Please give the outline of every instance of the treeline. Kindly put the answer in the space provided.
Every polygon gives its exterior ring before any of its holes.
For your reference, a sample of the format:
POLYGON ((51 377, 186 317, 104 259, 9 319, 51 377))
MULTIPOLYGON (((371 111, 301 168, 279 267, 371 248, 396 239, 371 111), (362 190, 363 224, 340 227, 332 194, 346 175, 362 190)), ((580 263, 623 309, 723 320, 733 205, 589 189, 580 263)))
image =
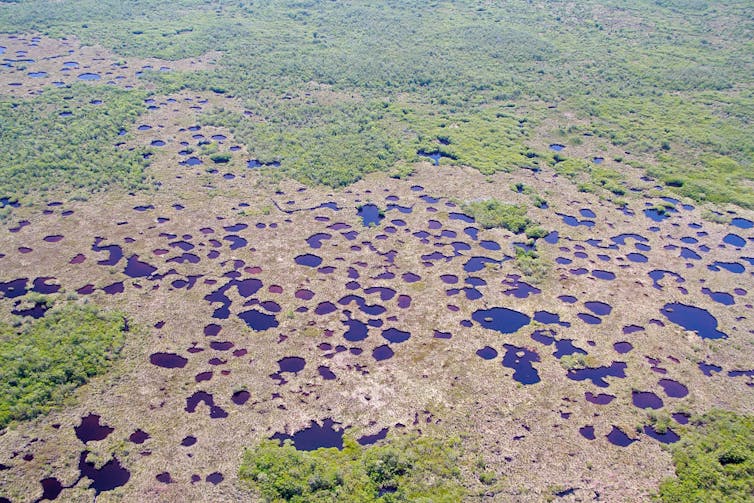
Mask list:
MULTIPOLYGON (((566 145, 581 143, 584 133, 647 160, 645 168, 673 191, 695 199, 754 207, 751 192, 730 189, 751 186, 754 169, 754 130, 749 119, 754 105, 751 89, 754 58, 750 38, 750 4, 740 0, 705 2, 693 0, 636 1, 532 2, 524 0, 490 3, 465 1, 430 5, 417 0, 387 1, 379 4, 281 0, 208 3, 202 0, 142 0, 135 2, 76 0, 62 4, 33 0, 1 6, 0 31, 37 31, 54 36, 77 36, 87 43, 100 43, 122 55, 174 59, 222 51, 216 70, 200 72, 148 72, 144 75, 161 93, 180 89, 205 90, 234 96, 265 120, 245 124, 239 117, 212 118, 218 123, 235 124, 238 136, 261 158, 285 160, 280 167, 303 181, 340 187, 374 170, 386 170, 395 159, 411 160, 418 149, 435 148, 445 153, 442 162, 472 165, 486 173, 535 165, 524 138, 539 118, 551 119, 541 137, 560 132, 566 145), (332 89, 334 102, 315 106, 293 102, 314 84, 332 89), (490 119, 488 110, 511 104, 519 106, 516 117, 490 119), (378 110, 383 101, 409 110, 403 115, 378 110), (461 126, 457 131, 443 131, 438 116, 450 115, 446 123, 461 126), (434 146, 436 136, 450 135, 450 144, 434 146)), ((580 180, 582 189, 621 192, 619 176, 594 168, 580 180)))

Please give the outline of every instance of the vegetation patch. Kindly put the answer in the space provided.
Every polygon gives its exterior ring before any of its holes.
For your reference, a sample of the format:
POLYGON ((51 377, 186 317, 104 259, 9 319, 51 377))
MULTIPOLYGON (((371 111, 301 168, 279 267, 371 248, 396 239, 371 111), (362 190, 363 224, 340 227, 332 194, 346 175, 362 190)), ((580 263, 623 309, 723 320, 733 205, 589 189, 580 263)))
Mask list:
POLYGON ((144 169, 148 164, 142 155, 145 151, 137 149, 130 151, 116 147, 121 130, 128 129, 143 109, 144 93, 78 84, 69 89, 50 89, 31 100, 0 100, 0 197, 27 195, 40 192, 68 189, 81 194, 95 192, 115 184, 131 190, 145 187, 144 169), (101 100, 101 105, 91 104, 95 100, 101 100), (71 115, 61 115, 65 110, 71 115))
POLYGON ((245 452, 239 472, 240 478, 252 486, 267 502, 336 502, 341 501, 364 502, 458 502, 466 494, 460 483, 461 474, 457 464, 461 454, 460 440, 454 438, 444 439, 412 436, 392 437, 386 444, 363 447, 346 437, 342 451, 335 448, 321 448, 314 451, 299 451, 288 441, 282 445, 275 441, 266 441, 245 452))
POLYGON ((467 202, 462 205, 463 210, 470 215, 474 217, 477 223, 486 229, 497 228, 504 228, 519 235, 525 231, 528 235, 531 231, 539 237, 540 232, 533 221, 528 217, 526 205, 520 204, 508 204, 494 198, 467 202))
POLYGON ((725 411, 713 411, 691 421, 692 427, 672 449, 677 478, 666 480, 660 487, 660 499, 664 502, 671 502, 675 503, 707 501, 714 502, 741 502, 750 501, 754 490, 754 415, 740 415, 725 411))
POLYGON ((51 309, 44 317, 16 328, 6 324, 0 324, 0 429, 13 422, 30 419, 59 405, 77 388, 93 377, 103 373, 111 366, 124 344, 126 328, 123 314, 115 312, 105 312, 91 306, 69 305, 51 309))

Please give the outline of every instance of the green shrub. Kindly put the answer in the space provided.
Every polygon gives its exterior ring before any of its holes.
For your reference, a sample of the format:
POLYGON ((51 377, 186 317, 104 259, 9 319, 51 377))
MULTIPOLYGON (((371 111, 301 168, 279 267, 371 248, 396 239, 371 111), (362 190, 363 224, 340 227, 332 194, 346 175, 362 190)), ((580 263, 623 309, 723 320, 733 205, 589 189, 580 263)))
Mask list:
POLYGON ((231 160, 232 156, 231 154, 223 153, 217 153, 219 154, 214 154, 210 156, 210 159, 215 163, 227 163, 231 160))
POLYGON ((307 502, 382 502, 417 501, 454 503, 461 500, 465 492, 460 483, 460 471, 457 466, 461 443, 456 439, 440 439, 412 436, 390 438, 385 444, 362 447, 350 438, 344 439, 344 449, 323 448, 312 451, 299 451, 288 441, 282 445, 275 441, 265 441, 245 452, 239 472, 240 479, 253 487, 265 501, 301 503, 307 502))
POLYGON ((673 460, 675 466, 677 478, 667 480, 661 483, 659 497, 664 502, 682 503, 689 502, 750 502, 754 493, 754 415, 740 415, 730 412, 717 410, 693 419, 690 428, 672 448, 673 460))
POLYGON ((104 312, 90 306, 69 306, 49 310, 43 318, 23 325, 18 329, 5 325, 0 325, 0 429, 12 422, 29 419, 46 412, 58 405, 78 387, 87 382, 90 378, 106 371, 120 352, 125 340, 125 327, 123 314, 113 312, 104 312))
POLYGON ((77 84, 70 88, 51 89, 32 99, 0 99, 0 196, 32 194, 53 190, 79 195, 99 191, 111 185, 118 185, 129 190, 147 188, 144 170, 148 163, 142 156, 144 149, 127 150, 114 146, 120 140, 119 131, 130 127, 142 111, 145 93, 115 89, 110 86, 95 86, 77 84), (65 109, 72 110, 73 116, 63 117, 58 114, 65 109), (94 99, 103 100, 101 105, 91 104, 94 99))
POLYGON ((483 228, 487 229, 501 227, 517 234, 524 232, 532 223, 527 214, 527 210, 525 205, 506 204, 496 199, 492 198, 483 200, 468 202, 462 205, 463 210, 475 218, 475 219, 483 228))

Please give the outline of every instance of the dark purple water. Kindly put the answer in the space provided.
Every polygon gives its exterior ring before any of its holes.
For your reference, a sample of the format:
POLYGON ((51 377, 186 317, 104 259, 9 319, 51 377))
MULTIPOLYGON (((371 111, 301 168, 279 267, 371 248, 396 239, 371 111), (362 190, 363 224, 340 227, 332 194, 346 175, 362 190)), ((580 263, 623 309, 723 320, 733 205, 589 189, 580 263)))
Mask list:
POLYGON ((632 402, 635 407, 642 408, 659 409, 663 407, 663 402, 656 394, 652 392, 632 391, 632 402))
POLYGON ((598 279, 610 281, 614 280, 616 277, 615 273, 608 271, 596 269, 592 271, 592 276, 593 276, 598 279))
POLYGON ((57 280, 53 277, 38 277, 33 280, 32 285, 32 291, 43 294, 52 294, 57 292, 61 289, 61 285, 49 283, 47 282, 57 280))
POLYGON ((233 393, 231 400, 234 404, 239 405, 243 405, 249 400, 251 395, 248 391, 244 390, 240 390, 233 393))
POLYGON ((730 294, 725 292, 715 292, 707 288, 702 288, 702 293, 709 296, 712 300, 718 303, 725 305, 734 305, 735 301, 734 297, 730 294))
POLYGON ((87 477, 92 481, 89 487, 95 489, 96 494, 112 490, 122 486, 126 484, 130 478, 130 472, 121 465, 119 460, 115 457, 106 463, 99 469, 95 468, 95 463, 86 461, 89 451, 83 451, 80 456, 79 465, 79 469, 82 477, 87 477))
POLYGON ((606 435, 607 440, 612 444, 621 447, 627 447, 637 440, 631 438, 619 428, 617 426, 613 426, 611 432, 606 435))
POLYGON ((117 282, 110 285, 103 287, 102 289, 106 294, 111 295, 119 294, 124 292, 124 282, 117 282))
POLYGON ((155 476, 155 479, 160 482, 165 484, 169 484, 173 482, 173 481, 169 472, 161 472, 155 476))
POLYGON ((735 274, 740 274, 745 271, 745 267, 741 264, 737 262, 728 262, 716 261, 706 267, 712 271, 718 272, 722 269, 735 274))
POLYGON ((665 444, 669 444, 674 443, 680 440, 680 437, 674 431, 669 428, 668 427, 664 433, 659 433, 654 427, 649 425, 645 425, 643 429, 644 433, 650 437, 660 442, 665 444))
POLYGON ((177 368, 183 368, 188 363, 188 359, 174 353, 154 353, 150 355, 150 363, 157 366, 170 369, 177 368))
POLYGON ((595 314, 599 316, 604 316, 610 314, 612 310, 612 306, 606 303, 597 301, 589 301, 584 303, 585 307, 591 311, 595 314))
POLYGON ((513 379, 518 382, 525 385, 529 385, 537 383, 541 380, 536 369, 533 367, 532 363, 541 361, 539 355, 534 351, 508 344, 504 344, 506 351, 502 361, 503 366, 509 368, 514 369, 513 379))
POLYGON ((588 425, 587 426, 580 427, 579 432, 582 436, 588 440, 595 440, 594 426, 588 425))
POLYGON ((707 311, 701 308, 680 303, 668 303, 660 311, 667 319, 687 330, 694 331, 701 337, 707 339, 711 339, 728 338, 727 334, 717 330, 718 323, 716 318, 707 311))
POLYGON ((688 424, 690 417, 690 415, 686 413, 674 413, 671 415, 674 420, 679 424, 683 425, 688 424))
POLYGON ((322 316, 332 313, 337 311, 337 307, 333 303, 329 301, 325 301, 318 304, 315 310, 315 314, 322 316))
POLYGON ((296 432, 291 435, 280 433, 274 434, 271 439, 279 440, 281 446, 285 440, 292 440, 295 448, 301 451, 312 451, 321 448, 336 448, 340 450, 343 448, 343 437, 344 429, 335 427, 341 423, 334 422, 331 418, 326 418, 320 426, 316 421, 311 421, 311 426, 296 432))
POLYGON ((738 228, 745 229, 749 229, 754 227, 754 222, 745 218, 738 217, 731 219, 731 225, 738 228))
POLYGON ((305 359, 300 357, 294 356, 285 357, 277 361, 279 368, 279 373, 287 372, 296 374, 305 368, 306 363, 305 359))
POLYGON ((483 359, 488 360, 492 360, 498 356, 498 352, 493 348, 489 346, 486 346, 476 351, 477 356, 483 359))
POLYGON ((387 345, 382 345, 374 348, 372 354, 373 358, 377 361, 381 361, 389 359, 393 357, 394 353, 392 349, 387 345))
POLYGON ((331 371, 329 367, 325 366, 319 366, 318 368, 318 372, 321 377, 325 380, 335 380, 337 376, 331 371))
POLYGON ((368 334, 368 326, 360 320, 350 319, 343 322, 348 328, 348 329, 344 335, 344 339, 351 342, 355 342, 363 340, 367 338, 368 334))
POLYGON ((220 483, 224 480, 224 477, 222 473, 218 472, 214 472, 206 476, 205 481, 214 485, 216 485, 220 483))
POLYGON ((253 309, 239 313, 238 317, 245 322, 248 327, 256 331, 262 331, 279 326, 279 323, 274 315, 263 313, 254 309, 253 309))
POLYGON ((663 389, 665 393, 668 397, 677 398, 682 398, 688 395, 688 388, 684 385, 674 380, 668 379, 661 379, 658 383, 663 389))
POLYGON ((625 378, 625 370, 628 365, 624 362, 615 361, 609 366, 605 366, 590 368, 572 369, 567 372, 567 378, 578 381, 591 380, 593 384, 599 387, 604 388, 608 387, 609 383, 604 379, 608 377, 625 378))
POLYGON ((398 329, 394 328, 390 328, 382 331, 382 336, 391 343, 401 343, 407 341, 411 336, 410 332, 402 331, 398 329))
POLYGON ((73 428, 78 439, 85 444, 91 441, 99 441, 108 437, 114 430, 114 428, 100 424, 100 416, 91 413, 83 418, 82 416, 81 424, 73 428))
POLYGON ((612 402, 616 397, 616 396, 608 394, 602 394, 602 393, 595 395, 590 392, 585 392, 585 398, 588 402, 599 405, 606 405, 612 402))
POLYGON ((376 205, 372 204, 366 204, 358 208, 357 214, 362 220, 362 224, 367 227, 379 225, 380 222, 384 219, 384 215, 382 215, 380 209, 376 205))
POLYGON ((585 323, 592 325, 602 324, 600 323, 602 322, 601 318, 597 317, 587 313, 578 313, 577 316, 580 319, 585 323))
POLYGON ((214 407, 214 400, 213 395, 204 391, 197 391, 190 396, 186 398, 186 406, 184 410, 189 413, 194 413, 198 405, 202 402, 210 408, 210 409, 214 407))
POLYGON ((629 352, 633 349, 633 345, 630 343, 626 341, 620 341, 613 344, 613 347, 615 351, 621 354, 624 354, 629 352))
POLYGON ((143 444, 147 439, 151 438, 149 434, 140 429, 138 429, 132 433, 129 437, 130 441, 135 444, 143 444))
POLYGON ((622 331, 624 335, 627 335, 645 330, 644 327, 636 325, 628 325, 623 327, 622 331))
POLYGON ((536 311, 534 314, 534 320, 540 323, 547 324, 556 324, 567 327, 570 327, 570 323, 566 322, 562 322, 560 319, 560 315, 556 313, 552 313, 547 311, 536 311))
POLYGON ((51 477, 40 480, 42 486, 43 492, 42 496, 36 501, 49 500, 55 500, 60 494, 64 488, 60 481, 57 478, 51 477))
POLYGON ((317 233, 306 239, 307 244, 312 248, 315 249, 321 248, 322 245, 322 241, 331 239, 332 235, 328 233, 317 233))
POLYGON ((375 434, 371 435, 364 435, 358 438, 357 441, 362 446, 370 445, 374 444, 380 440, 385 439, 388 433, 389 429, 387 426, 375 434))
POLYGON ((322 262, 322 258, 316 255, 310 254, 301 254, 303 255, 296 256, 294 260, 296 264, 310 267, 314 268, 319 266, 322 262))
POLYGON ((485 328, 505 334, 513 333, 530 323, 531 318, 523 313, 510 309, 502 307, 496 307, 484 310, 478 310, 472 313, 472 319, 485 328))

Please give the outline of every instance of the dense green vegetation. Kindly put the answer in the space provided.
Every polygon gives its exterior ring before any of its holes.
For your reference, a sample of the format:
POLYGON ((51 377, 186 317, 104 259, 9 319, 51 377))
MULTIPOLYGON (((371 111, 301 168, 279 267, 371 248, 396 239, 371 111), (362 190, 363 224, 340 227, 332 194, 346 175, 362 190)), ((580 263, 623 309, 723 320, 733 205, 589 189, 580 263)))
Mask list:
POLYGON ((0 324, 0 429, 15 421, 30 419, 59 405, 78 387, 107 370, 118 355, 125 341, 125 328, 123 314, 102 311, 90 306, 69 305, 52 309, 38 320, 16 327, 0 324))
MULTIPOLYGON (((147 72, 144 77, 160 94, 186 88, 235 96, 254 115, 244 120, 238 112, 214 111, 205 123, 228 125, 260 160, 280 160, 282 172, 307 183, 343 186, 375 170, 391 172, 397 161, 414 161, 418 150, 443 153, 442 163, 470 165, 485 173, 542 167, 548 140, 556 139, 567 146, 592 145, 597 149, 614 148, 629 152, 625 160, 644 168, 674 191, 700 201, 729 202, 754 208, 754 133, 750 119, 754 110, 754 48, 750 2, 743 0, 708 2, 697 0, 586 0, 581 2, 515 0, 504 2, 390 0, 378 3, 287 0, 226 2, 147 0, 76 0, 54 3, 30 0, 0 6, 0 31, 37 31, 52 36, 76 36, 86 43, 99 43, 124 56, 180 58, 221 51, 216 70, 200 72, 147 72)), ((587 163, 567 149, 560 160, 570 157, 574 164, 551 163, 585 190, 623 195, 622 175, 612 169, 587 163)))
POLYGON ((326 502, 413 502, 454 503, 461 500, 465 492, 459 481, 458 459, 461 454, 460 441, 456 439, 440 439, 425 437, 406 436, 390 438, 385 444, 362 447, 350 438, 344 439, 344 449, 323 448, 312 451, 298 451, 289 441, 282 445, 275 441, 266 441, 246 451, 238 476, 253 487, 268 502, 291 502, 295 503, 326 502))
POLYGON ((486 229, 496 228, 497 227, 504 228, 516 234, 525 232, 528 237, 535 238, 543 237, 546 233, 542 228, 536 226, 535 222, 527 216, 527 209, 525 205, 521 204, 508 204, 494 198, 485 199, 465 202, 462 206, 463 211, 474 217, 477 223, 486 229))
POLYGON ((750 502, 754 491, 754 416, 737 414, 725 411, 714 411, 692 420, 690 429, 672 449, 677 478, 666 480, 660 487, 660 499, 667 503, 704 502, 750 502))
POLYGON ((114 146, 119 140, 119 131, 132 123, 143 109, 144 93, 80 84, 68 89, 50 89, 33 100, 0 100, 0 197, 18 198, 35 192, 65 189, 81 195, 116 184, 132 190, 145 187, 144 169, 147 164, 139 150, 128 151, 114 146), (63 111, 72 112, 71 116, 60 116, 63 111), (92 100, 102 100, 102 104, 92 104, 92 100))

